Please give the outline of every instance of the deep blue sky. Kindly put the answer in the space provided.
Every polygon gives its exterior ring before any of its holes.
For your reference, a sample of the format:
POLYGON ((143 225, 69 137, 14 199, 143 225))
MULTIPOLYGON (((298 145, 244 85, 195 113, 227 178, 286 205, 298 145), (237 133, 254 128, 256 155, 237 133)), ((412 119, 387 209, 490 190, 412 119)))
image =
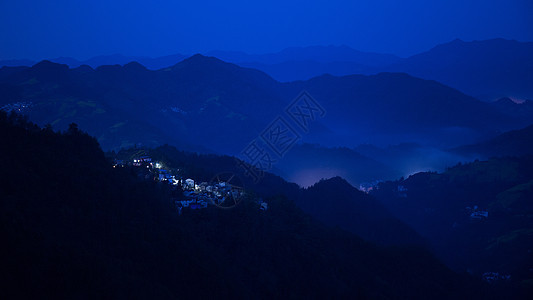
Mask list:
POLYGON ((157 56, 176 53, 192 53, 213 50, 240 50, 252 53, 274 52, 292 46, 344 44, 363 51, 387 52, 405 56, 426 50, 437 44, 460 38, 468 41, 499 37, 533 42, 533 0, 406 0, 400 1, 384 0, 352 1, 348 0, 266 1, 242 0, 212 1, 113 1, 93 0, 89 1, 59 0, 34 1, 26 0, 0 0, 0 59, 24 58, 37 59, 66 56, 84 59, 97 55, 119 53, 127 55, 140 55, 157 56))

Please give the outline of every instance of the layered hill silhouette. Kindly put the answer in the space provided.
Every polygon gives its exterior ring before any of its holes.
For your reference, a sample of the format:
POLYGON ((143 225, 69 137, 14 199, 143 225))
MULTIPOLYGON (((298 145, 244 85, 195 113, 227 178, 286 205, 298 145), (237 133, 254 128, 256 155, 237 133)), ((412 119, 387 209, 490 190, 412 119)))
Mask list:
POLYGON ((497 39, 466 42, 458 39, 450 42, 441 44, 427 51, 405 58, 401 58, 384 54, 362 53, 344 46, 336 47, 321 47, 293 48, 274 54, 259 56, 247 55, 232 55, 221 52, 213 52, 213 55, 242 66, 259 69, 281 81, 307 80, 326 73, 338 76, 357 74, 375 74, 381 72, 404 72, 416 77, 438 81, 482 100, 492 101, 502 97, 512 97, 520 99, 533 99, 533 90, 530 84, 533 80, 533 43, 501 39, 497 39))
POLYGON ((531 263, 531 253, 533 229, 533 204, 531 200, 533 195, 533 156, 495 158, 464 164, 459 164, 441 173, 421 172, 404 179, 383 183, 371 193, 396 216, 408 224, 429 241, 434 251, 446 264, 459 271, 466 271, 479 276, 487 272, 495 272, 501 274, 510 275, 510 279, 503 281, 516 286, 525 288, 523 296, 530 294, 533 289, 531 282, 532 274, 528 267, 531 263))
POLYGON ((251 62, 266 64, 277 64, 289 61, 312 61, 324 63, 341 61, 345 62, 347 61, 357 63, 368 66, 386 66, 400 61, 401 59, 394 55, 358 51, 347 46, 333 46, 320 46, 298 47, 287 48, 281 51, 276 53, 257 55, 251 55, 240 52, 212 51, 206 54, 225 60, 236 63, 251 62))
POLYGON ((330 179, 320 181, 308 188, 302 191, 300 197, 296 200, 296 204, 305 212, 328 225, 337 226, 346 230, 350 231, 367 240, 382 244, 391 245, 424 245, 424 240, 412 229, 397 219, 379 202, 374 198, 360 191, 353 187, 346 181, 338 176, 330 179))
POLYGON ((237 153, 262 132, 275 117, 283 113, 286 106, 303 90, 307 90, 326 111, 326 116, 316 122, 315 129, 305 135, 305 139, 313 142, 351 146, 363 143, 387 144, 410 141, 451 146, 493 136, 499 132, 526 126, 529 122, 501 112, 495 107, 477 100, 458 91, 433 81, 423 80, 401 73, 383 73, 371 76, 355 75, 340 77, 325 75, 306 81, 280 83, 258 70, 244 68, 210 57, 195 55, 171 67, 155 71, 149 70, 137 62, 124 65, 102 66, 94 69, 85 65, 72 69, 65 65, 44 61, 31 67, 0 68, 0 104, 4 107, 23 102, 32 103, 26 110, 31 119, 41 124, 50 124, 61 130, 74 121, 98 138, 104 149, 116 149, 140 143, 151 146, 169 143, 189 150, 208 149, 221 153, 237 153))
MULTIPOLYGON (((3 286, 2 295, 8 298, 31 298, 44 294, 58 298, 98 297, 104 294, 117 298, 146 298, 173 299, 185 297, 246 297, 322 296, 376 298, 402 297, 411 298, 453 298, 484 294, 484 285, 450 271, 425 250, 418 248, 385 248, 374 245, 343 231, 325 227, 303 213, 282 195, 268 198, 269 210, 263 213, 253 202, 246 201, 232 210, 221 210, 213 207, 200 211, 189 211, 179 216, 173 207, 167 186, 138 178, 134 169, 110 167, 95 139, 82 132, 73 123, 65 133, 54 132, 48 128, 42 129, 15 115, 8 116, 0 111, 0 154, 9 158, 0 171, 4 188, 0 190, 0 229, 5 242, 1 252, 3 286)), ((208 172, 217 172, 215 165, 208 172)), ((212 163, 217 157, 209 156, 212 163)))
POLYGON ((497 39, 466 42, 458 39, 450 42, 441 44, 427 51, 405 58, 384 55, 380 56, 376 54, 362 55, 355 55, 357 51, 353 50, 353 55, 348 55, 342 50, 347 47, 322 47, 321 56, 306 48, 300 49, 299 55, 278 55, 284 52, 278 53, 277 60, 270 60, 253 57, 249 57, 247 61, 231 56, 226 56, 230 62, 234 62, 240 65, 259 69, 264 71, 280 81, 306 80, 326 73, 338 76, 357 74, 373 74, 381 72, 404 72, 419 78, 435 80, 482 100, 492 101, 502 97, 511 97, 521 99, 533 99, 533 90, 530 83, 533 82, 533 43, 501 39, 497 39))
POLYGON ((497 108, 500 111, 509 115, 526 120, 532 116, 533 112, 533 100, 526 100, 519 102, 517 102, 507 97, 504 97, 492 102, 493 106, 497 108))
MULTIPOLYGON (((405 58, 401 58, 393 55, 358 51, 346 46, 317 46, 288 48, 276 53, 260 54, 251 54, 235 51, 210 51, 205 54, 246 67, 262 70, 277 80, 286 81, 307 80, 327 73, 337 76, 357 74, 375 74, 381 72, 404 72, 416 77, 438 81, 482 100, 492 101, 502 97, 511 97, 519 99, 533 99, 533 91, 529 83, 533 81, 533 43, 501 39, 496 39, 467 42, 457 39, 450 42, 441 44, 427 51, 405 58)), ((65 57, 48 59, 54 62, 76 67, 83 65, 88 65, 94 68, 103 65, 125 64, 136 61, 153 70, 169 67, 190 56, 178 54, 152 58, 119 55, 119 54, 94 57, 84 61, 65 57)), ((0 61, 0 66, 31 66, 37 62, 25 59, 0 61)))
MULTIPOLYGON (((384 245, 399 245, 424 246, 424 240, 410 228, 400 221, 375 199, 359 191, 339 176, 324 180, 308 188, 304 189, 277 176, 267 172, 259 182, 254 181, 252 177, 247 175, 245 169, 239 166, 233 157, 213 155, 200 155, 179 150, 174 147, 166 145, 152 149, 141 150, 146 154, 170 168, 183 170, 190 176, 200 182, 209 182, 220 172, 228 172, 235 175, 236 180, 246 188, 252 190, 257 196, 265 199, 282 195, 292 202, 301 209, 324 224, 333 227, 338 227, 355 234, 368 241, 384 245)), ((119 151, 116 157, 121 160, 129 161, 139 153, 140 149, 132 148, 119 151)), ((301 147, 309 147, 307 144, 301 147)))
POLYGON ((480 143, 458 147, 453 149, 452 151, 463 155, 473 156, 479 158, 487 158, 501 156, 516 156, 533 155, 533 125, 517 130, 509 131, 489 140, 480 143))
MULTIPOLYGON (((60 57, 48 59, 50 61, 61 64, 65 64, 72 68, 76 68, 85 65, 95 68, 104 65, 116 65, 114 64, 123 65, 135 61, 140 63, 150 69, 154 70, 164 68, 173 65, 182 60, 188 57, 188 55, 178 54, 157 57, 133 56, 127 56, 119 54, 113 54, 111 55, 103 55, 92 57, 86 60, 80 60, 69 57, 60 57)), ((0 66, 31 66, 37 63, 36 61, 25 59, 15 59, 11 60, 4 60, 0 61, 0 66)))
POLYGON ((314 144, 302 144, 294 147, 276 164, 273 172, 281 176, 290 182, 294 182, 305 187, 310 186, 322 179, 340 176, 348 181, 352 185, 359 187, 360 184, 372 182, 378 180, 395 179, 405 175, 399 170, 389 167, 390 162, 382 163, 380 159, 384 158, 379 156, 379 160, 363 155, 352 149, 344 147, 329 148, 314 144))
POLYGON ((533 99, 533 91, 530 86, 533 81, 533 42, 524 43, 512 40, 497 39, 467 42, 458 39, 451 42, 439 45, 426 52, 412 56, 395 66, 391 66, 388 70, 406 72, 414 76, 438 81, 481 99, 492 100, 507 96, 522 99, 533 99))

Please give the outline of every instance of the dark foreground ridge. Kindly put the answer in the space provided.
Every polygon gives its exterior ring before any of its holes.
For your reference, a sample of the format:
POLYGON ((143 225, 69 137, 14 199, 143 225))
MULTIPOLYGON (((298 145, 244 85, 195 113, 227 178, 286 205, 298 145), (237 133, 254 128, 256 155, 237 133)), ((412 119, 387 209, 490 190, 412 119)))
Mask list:
POLYGON ((4 186, 0 191, 0 229, 2 233, 1 272, 3 287, 0 291, 1 299, 40 297, 46 295, 52 298, 143 298, 189 298, 220 297, 255 298, 278 297, 420 298, 424 299, 482 297, 491 293, 485 285, 454 273, 445 267, 426 251, 419 248, 378 247, 342 230, 327 228, 301 212, 293 203, 282 196, 267 198, 269 211, 261 211, 251 202, 244 201, 232 210, 221 210, 214 207, 177 216, 166 185, 140 179, 131 168, 112 168, 95 140, 72 125, 67 132, 59 133, 37 127, 16 115, 7 116, 3 111, 0 115, 0 157, 4 158, 0 178, 4 186))

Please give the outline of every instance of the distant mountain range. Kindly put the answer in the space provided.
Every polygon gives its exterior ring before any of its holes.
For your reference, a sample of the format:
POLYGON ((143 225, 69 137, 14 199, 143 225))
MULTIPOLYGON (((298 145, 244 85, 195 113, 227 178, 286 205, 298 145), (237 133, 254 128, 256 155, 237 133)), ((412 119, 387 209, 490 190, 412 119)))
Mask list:
MULTIPOLYGON (((425 79, 436 80, 482 100, 491 101, 503 97, 510 97, 520 99, 533 99, 533 90, 531 83, 533 79, 533 43, 499 39, 467 42, 460 40, 456 40, 439 45, 425 52, 406 58, 402 58, 389 54, 372 53, 358 51, 346 46, 317 46, 288 48, 276 53, 254 55, 235 51, 215 51, 205 52, 206 56, 213 56, 225 61, 235 63, 241 66, 262 70, 277 80, 282 82, 308 79, 325 74, 340 76, 355 74, 375 74, 381 72, 402 72, 425 79)), ((124 64, 135 61, 152 70, 162 69, 173 65, 190 56, 179 54, 153 58, 116 55, 99 56, 83 61, 65 57, 49 59, 50 61, 65 64, 74 67, 88 65, 94 68, 103 65, 124 64)), ((37 62, 29 60, 0 60, 0 66, 31 66, 37 62)))
MULTIPOLYGON (((153 69, 154 70, 164 68, 173 65, 190 56, 188 55, 178 54, 151 58, 153 57, 137 56, 127 56, 119 54, 113 54, 111 55, 105 55, 97 56, 84 60, 80 60, 69 57, 60 57, 48 59, 49 61, 61 64, 65 64, 72 68, 76 68, 80 66, 85 65, 95 68, 105 65, 124 65, 131 62, 137 62, 149 69, 153 69)), ((26 59, 18 59, 14 60, 0 60, 0 66, 31 66, 39 62, 26 59)))
POLYGON ((238 67, 213 58, 194 56, 170 68, 152 72, 136 62, 121 66, 103 66, 93 69, 85 65, 71 70, 65 65, 44 61, 29 68, 4 68, 0 70, 1 85, 0 90, 2 105, 20 102, 31 102, 30 117, 41 124, 49 123, 58 128, 65 128, 70 122, 76 122, 97 136, 105 149, 129 146, 139 143, 146 145, 159 145, 163 143, 171 143, 183 149, 198 150, 202 147, 192 147, 188 144, 209 144, 215 149, 242 148, 242 136, 250 139, 257 134, 257 128, 273 118, 272 111, 285 105, 273 87, 278 84, 262 72, 238 67), (237 140, 230 137, 231 127, 248 125, 249 130, 241 130, 237 140), (261 112, 268 114, 262 117, 261 112), (241 144, 234 145, 238 140, 241 144))
POLYGON ((40 125, 50 124, 54 129, 65 130, 73 121, 96 137, 105 150, 117 150, 134 146, 151 147, 168 144, 190 151, 238 155, 253 141, 259 138, 272 121, 281 116, 300 137, 297 143, 312 143, 320 146, 296 146, 281 157, 273 156, 277 162, 271 171, 306 187, 320 179, 341 175, 354 185, 377 180, 392 179, 419 171, 440 170, 462 160, 456 152, 439 151, 489 139, 507 131, 522 128, 533 123, 533 113, 528 102, 520 104, 503 100, 493 103, 483 102, 435 81, 421 79, 402 73, 380 73, 375 75, 321 76, 304 81, 280 83, 261 71, 242 67, 211 57, 195 55, 167 68, 151 70, 136 62, 119 65, 106 65, 95 68, 85 65, 70 69, 67 65, 44 61, 29 67, 4 67, 0 69, 0 109, 24 113, 40 125), (287 106, 303 90, 307 91, 325 111, 325 116, 315 119, 306 133, 284 111, 287 106), (388 148, 387 145, 402 144, 415 146, 405 150, 388 148), (371 144, 374 149, 354 148, 362 144, 371 144))
POLYGON ((306 81, 279 83, 261 71, 240 67, 209 56, 196 55, 168 68, 152 71, 137 63, 99 67, 95 69, 85 65, 72 69, 65 65, 44 61, 31 67, 5 67, 0 70, 0 103, 3 107, 24 102, 32 103, 27 112, 33 120, 41 124, 49 123, 57 128, 66 128, 69 123, 76 122, 98 138, 104 149, 116 149, 140 143, 151 146, 169 143, 188 150, 211 149, 216 152, 236 154, 260 134, 275 117, 283 113, 285 107, 303 90, 307 90, 326 111, 326 116, 316 122, 316 126, 308 134, 302 135, 303 140, 324 145, 341 145, 352 147, 362 143, 382 145, 409 142, 451 147, 494 136, 499 132, 520 128, 530 124, 532 119, 529 114, 516 116, 501 112, 493 105, 479 101, 458 91, 433 81, 424 80, 400 73, 382 73, 370 76, 358 75, 339 77, 325 75, 306 81))
POLYGON ((385 66, 398 63, 402 60, 400 57, 390 54, 375 53, 358 51, 347 46, 333 46, 320 46, 298 47, 287 48, 279 52, 275 53, 256 55, 252 55, 242 52, 220 51, 211 51, 206 53, 206 55, 213 56, 223 60, 239 64, 246 63, 255 63, 269 65, 279 64, 294 61, 310 61, 320 63, 347 62, 351 62, 363 65, 376 67, 381 66, 385 66))
POLYGON ((399 72, 405 72, 418 77, 436 80, 480 99, 491 100, 506 96, 521 99, 533 99, 533 42, 520 42, 512 40, 495 39, 491 40, 467 42, 459 40, 437 46, 426 52, 415 55, 406 59, 395 65, 389 66, 384 70, 399 72))
POLYGON ((270 60, 252 57, 247 60, 230 56, 221 55, 240 65, 261 70, 281 81, 306 80, 326 73, 339 76, 354 74, 375 74, 381 72, 403 72, 419 78, 435 80, 485 101, 492 101, 502 97, 511 97, 519 99, 533 99, 533 43, 499 39, 468 42, 457 40, 437 46, 425 52, 406 58, 400 58, 389 55, 363 53, 342 51, 345 47, 333 48, 323 47, 321 52, 313 48, 294 49, 291 51, 300 51, 299 55, 287 56, 278 55, 287 59, 270 60), (322 56, 312 54, 319 52, 322 56))
MULTIPOLYGON (((287 48, 277 53, 259 54, 249 54, 244 52, 234 51, 220 51, 216 50, 203 53, 204 55, 216 57, 222 60, 238 64, 254 63, 268 65, 277 64, 294 61, 310 61, 320 63, 345 62, 351 62, 366 66, 385 66, 400 62, 402 59, 394 55, 358 51, 347 46, 311 46, 307 47, 299 47, 287 48)), ((159 69, 171 66, 192 55, 181 54, 169 55, 155 58, 142 56, 127 56, 119 54, 106 55, 96 56, 86 60, 80 60, 69 57, 63 57, 46 59, 53 62, 69 65, 71 67, 77 67, 83 65, 87 65, 95 68, 104 65, 123 65, 133 61, 138 62, 149 69, 159 69)), ((0 60, 0 67, 5 66, 31 66, 38 62, 26 59, 16 59, 14 60, 0 60)), ((315 75, 322 75, 322 73, 315 75)))

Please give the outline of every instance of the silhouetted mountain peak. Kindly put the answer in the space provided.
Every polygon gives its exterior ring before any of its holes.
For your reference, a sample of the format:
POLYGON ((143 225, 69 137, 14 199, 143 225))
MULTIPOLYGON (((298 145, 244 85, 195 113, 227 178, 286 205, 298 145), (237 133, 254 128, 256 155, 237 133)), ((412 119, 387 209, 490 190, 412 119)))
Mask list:
POLYGON ((75 71, 79 73, 86 73, 93 72, 94 70, 91 66, 84 64, 85 65, 81 65, 78 67, 73 69, 73 71, 75 71))
POLYGON ((311 185, 310 189, 321 188, 333 188, 338 191, 353 190, 355 190, 355 188, 343 178, 339 176, 337 176, 327 179, 323 179, 318 182, 312 186, 311 185))
POLYGON ((513 106, 519 104, 517 103, 511 99, 507 97, 503 97, 494 102, 499 105, 511 105, 513 106))
POLYGON ((196 54, 176 64, 169 69, 177 73, 188 74, 188 76, 199 76, 205 80, 205 78, 216 79, 216 80, 223 79, 226 81, 237 80, 243 80, 248 82, 252 81, 257 82, 271 84, 275 82, 270 76, 263 72, 255 69, 241 67, 235 64, 226 62, 215 57, 209 56, 205 56, 201 54, 196 54))
POLYGON ((43 71, 65 71, 69 69, 68 65, 56 63, 52 62, 48 60, 44 60, 40 62, 31 67, 32 70, 43 71))
POLYGON ((122 66, 118 64, 114 64, 116 65, 104 65, 98 66, 95 70, 99 72, 104 72, 117 71, 122 69, 122 66))
POLYGON ((325 179, 304 190, 302 195, 297 201, 298 205, 307 213, 325 223, 348 230, 368 240, 382 244, 423 244, 422 239, 410 228, 403 223, 393 217, 391 213, 372 197, 362 192, 350 185, 347 181, 342 178, 337 176, 329 179, 325 179))
POLYGON ((205 56, 201 54, 195 54, 185 59, 171 67, 171 69, 175 71, 182 70, 188 70, 193 69, 197 72, 201 71, 203 72, 207 71, 210 72, 215 68, 228 68, 226 67, 240 68, 233 64, 225 62, 215 57, 209 56, 205 56))
POLYGON ((225 62, 215 57, 211 56, 206 56, 199 53, 197 53, 185 59, 177 64, 178 65, 188 63, 213 63, 217 62, 218 63, 225 63, 225 62))
POLYGON ((134 61, 133 61, 124 65, 123 68, 126 70, 140 71, 144 71, 148 70, 147 68, 138 62, 134 61))

